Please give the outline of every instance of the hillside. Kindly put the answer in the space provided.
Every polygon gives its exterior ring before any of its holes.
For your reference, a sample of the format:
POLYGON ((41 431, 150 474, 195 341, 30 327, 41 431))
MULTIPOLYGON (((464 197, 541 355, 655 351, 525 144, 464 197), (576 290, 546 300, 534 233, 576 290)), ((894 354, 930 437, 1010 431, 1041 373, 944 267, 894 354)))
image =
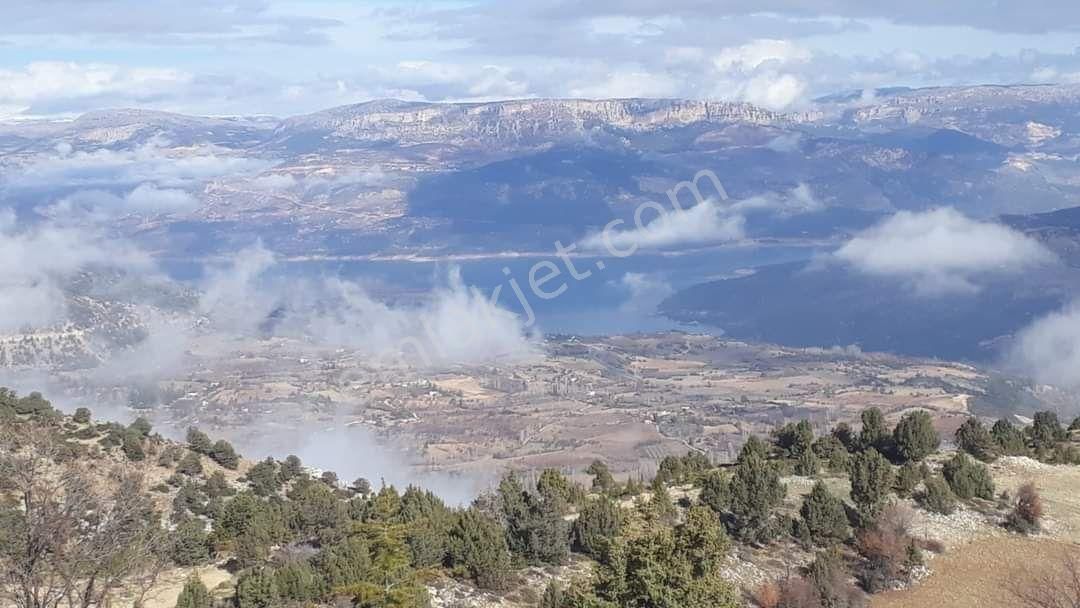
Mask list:
MULTIPOLYGON (((826 598, 844 598, 844 606, 863 606, 869 590, 873 606, 914 606, 934 596, 977 554, 988 576, 1021 577, 1027 567, 996 552, 972 554, 992 538, 996 547, 1018 547, 1049 563, 1062 542, 1080 537, 1080 504, 1070 488, 1080 479, 1080 451, 1051 413, 1040 413, 1026 430, 1001 421, 989 431, 972 417, 955 436, 965 454, 937 450, 940 440, 934 419, 922 412, 908 413, 891 430, 876 409, 865 409, 858 432, 843 424, 817 438, 806 422, 779 427, 768 442, 751 437, 732 466, 715 467, 697 452, 665 458, 648 488, 636 478, 620 484, 600 461, 590 466, 591 486, 586 489, 551 469, 532 479, 509 475, 467 508, 450 507, 421 488, 372 487, 365 479, 343 485, 333 473, 307 470, 297 458, 244 462, 229 445, 191 429, 184 445, 161 438, 141 419, 128 426, 93 422, 85 410, 66 417, 36 393, 23 398, 6 391, 0 394, 0 496, 0 595, 13 606, 103 606, 122 601, 152 607, 232 605, 248 608, 284 605, 455 606, 573 608, 651 604, 658 593, 686 607, 815 606, 826 598)), ((938 606, 1015 606, 1012 595, 977 587, 938 606)))

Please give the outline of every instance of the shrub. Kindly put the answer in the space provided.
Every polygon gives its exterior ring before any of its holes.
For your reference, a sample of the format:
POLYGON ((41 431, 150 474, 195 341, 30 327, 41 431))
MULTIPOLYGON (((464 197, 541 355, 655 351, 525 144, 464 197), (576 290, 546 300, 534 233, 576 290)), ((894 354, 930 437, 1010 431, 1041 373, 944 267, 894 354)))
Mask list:
POLYGON ((904 462, 917 462, 936 451, 940 444, 940 438, 933 426, 933 422, 929 413, 919 410, 905 414, 894 429, 893 434, 893 440, 897 456, 904 462))
POLYGON ((921 506, 929 511, 945 515, 951 514, 955 511, 957 504, 956 498, 954 494, 947 483, 940 477, 935 476, 926 480, 924 490, 917 495, 916 500, 921 506))
POLYGON ((1041 520, 1043 509, 1041 498, 1033 482, 1028 482, 1019 488, 1015 506, 1005 522, 1009 528, 1021 533, 1026 534, 1037 532, 1041 527, 1041 520))
POLYGON ((976 497, 991 501, 994 497, 994 485, 988 469, 985 465, 973 460, 964 453, 957 453, 954 457, 945 463, 942 473, 949 486, 957 497, 967 500, 976 497))
POLYGON ((176 469, 177 473, 194 477, 203 474, 203 467, 200 455, 195 452, 188 452, 178 463, 176 469))
POLYGON ((204 523, 198 519, 190 518, 181 522, 172 533, 171 556, 173 562, 182 567, 197 565, 207 560, 210 555, 209 542, 204 523))
POLYGON ((867 592, 874 593, 887 589, 896 581, 906 581, 912 560, 912 548, 918 549, 910 535, 910 512, 901 506, 893 504, 882 510, 872 524, 858 533, 856 540, 856 548, 865 560, 858 578, 867 592))
POLYGON ((211 459, 226 469, 233 470, 237 469, 239 462, 239 457, 231 444, 227 441, 223 440, 219 440, 213 444, 209 455, 211 459))
POLYGON ((905 497, 910 496, 915 489, 924 479, 924 465, 917 464, 913 461, 909 461, 899 468, 894 485, 898 495, 905 497))
POLYGON ((992 435, 977 418, 971 416, 957 430, 954 436, 957 446, 979 460, 985 462, 992 462, 997 456, 997 446, 992 435))
POLYGON ((209 455, 213 447, 213 443, 208 436, 197 428, 192 427, 187 430, 186 440, 189 448, 193 451, 200 454, 209 455))
POLYGON ((990 433, 998 448, 1002 454, 1015 456, 1027 454, 1027 450, 1022 432, 1005 419, 999 419, 991 428, 990 433))

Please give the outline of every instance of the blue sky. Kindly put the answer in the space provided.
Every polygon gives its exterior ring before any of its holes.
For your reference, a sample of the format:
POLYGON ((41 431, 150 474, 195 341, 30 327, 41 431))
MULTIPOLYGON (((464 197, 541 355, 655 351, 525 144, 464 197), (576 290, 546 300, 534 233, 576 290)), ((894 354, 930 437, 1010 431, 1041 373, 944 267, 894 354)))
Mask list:
POLYGON ((439 101, 561 96, 588 97, 663 96, 742 100, 781 110, 798 110, 815 96, 836 91, 895 85, 1080 82, 1080 2, 1055 0, 1004 3, 969 0, 889 2, 870 0, 594 0, 590 1, 538 0, 455 2, 385 2, 241 0, 6 0, 0 28, 0 118, 70 115, 101 107, 134 106, 207 114, 295 114, 382 97, 439 101))

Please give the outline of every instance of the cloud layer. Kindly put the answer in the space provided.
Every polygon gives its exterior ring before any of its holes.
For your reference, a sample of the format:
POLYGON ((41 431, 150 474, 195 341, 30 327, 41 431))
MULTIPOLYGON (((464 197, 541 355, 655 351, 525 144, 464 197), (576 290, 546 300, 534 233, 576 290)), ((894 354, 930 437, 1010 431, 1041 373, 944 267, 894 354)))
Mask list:
POLYGON ((948 206, 924 212, 900 212, 879 224, 855 236, 833 254, 833 258, 864 274, 907 281, 923 295, 977 291, 979 277, 988 274, 1013 273, 1036 266, 1054 263, 1057 257, 1037 241, 1003 225, 973 220, 948 206))
POLYGON ((1036 321, 1018 334, 1010 352, 1011 362, 1041 382, 1069 389, 1080 389, 1080 302, 1076 302, 1059 312, 1048 315, 1036 321))

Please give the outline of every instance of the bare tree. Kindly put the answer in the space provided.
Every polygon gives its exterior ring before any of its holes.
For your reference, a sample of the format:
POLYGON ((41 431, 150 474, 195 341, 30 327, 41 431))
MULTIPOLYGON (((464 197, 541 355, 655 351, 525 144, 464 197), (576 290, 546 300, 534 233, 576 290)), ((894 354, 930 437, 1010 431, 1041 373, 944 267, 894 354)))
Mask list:
POLYGON ((1080 557, 1074 552, 1065 552, 1057 562, 1058 567, 1049 567, 1053 561, 1044 562, 1044 571, 1039 573, 1028 573, 1009 582, 1005 587, 1020 604, 1027 608, 1080 608, 1080 557))
POLYGON ((5 482, 0 494, 8 498, 0 508, 0 599, 17 608, 103 608, 120 590, 131 590, 140 596, 153 582, 164 563, 165 534, 138 472, 117 469, 106 480, 89 475, 84 464, 71 459, 64 443, 49 426, 21 425, 17 432, 10 430, 0 437, 0 476, 5 482))

